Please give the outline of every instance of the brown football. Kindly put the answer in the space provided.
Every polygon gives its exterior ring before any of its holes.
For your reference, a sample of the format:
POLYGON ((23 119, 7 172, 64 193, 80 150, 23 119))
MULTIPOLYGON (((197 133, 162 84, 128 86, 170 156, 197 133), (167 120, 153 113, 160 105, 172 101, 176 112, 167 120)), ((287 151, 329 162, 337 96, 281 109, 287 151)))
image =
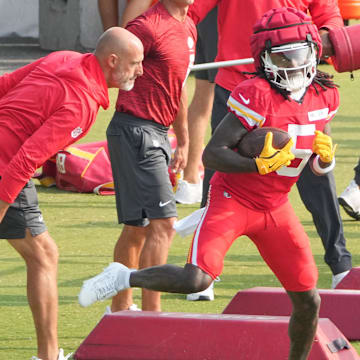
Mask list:
POLYGON ((238 144, 238 152, 242 155, 248 157, 254 158, 260 155, 264 145, 265 138, 267 133, 271 131, 273 134, 273 142, 272 144, 275 149, 280 149, 286 145, 291 138, 288 132, 278 128, 272 127, 261 127, 253 130, 244 136, 238 144))

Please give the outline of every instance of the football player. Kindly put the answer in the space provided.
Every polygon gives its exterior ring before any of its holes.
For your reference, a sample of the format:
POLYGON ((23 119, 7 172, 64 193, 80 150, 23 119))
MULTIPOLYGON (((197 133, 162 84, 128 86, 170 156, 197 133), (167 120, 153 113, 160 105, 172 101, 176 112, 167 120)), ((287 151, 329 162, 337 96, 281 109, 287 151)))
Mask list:
POLYGON ((234 241, 241 235, 246 235, 254 242, 263 258, 286 290, 291 300, 293 309, 289 326, 290 347, 289 359, 306 359, 311 349, 317 326, 320 299, 316 286, 318 274, 307 236, 288 199, 288 193, 307 162, 311 161, 315 174, 322 175, 333 169, 335 148, 328 133, 328 124, 335 114, 339 103, 338 91, 328 75, 317 71, 322 48, 318 30, 307 15, 293 8, 279 8, 268 11, 255 25, 251 41, 252 54, 255 60, 257 76, 239 84, 232 93, 228 101, 229 112, 224 118, 205 149, 203 159, 205 166, 217 170, 212 180, 207 205, 193 238, 187 264, 182 268, 172 264, 133 271, 118 263, 112 263, 99 275, 85 282, 79 296, 80 305, 87 306, 98 300, 104 299, 111 289, 112 294, 129 287, 139 287, 166 292, 189 293, 204 290, 222 272, 225 255, 234 241), (234 150, 243 137, 250 131, 263 126, 276 127, 287 131, 292 139, 281 149, 273 149, 272 144, 273 133, 267 133, 261 154, 255 158, 243 156, 234 150))

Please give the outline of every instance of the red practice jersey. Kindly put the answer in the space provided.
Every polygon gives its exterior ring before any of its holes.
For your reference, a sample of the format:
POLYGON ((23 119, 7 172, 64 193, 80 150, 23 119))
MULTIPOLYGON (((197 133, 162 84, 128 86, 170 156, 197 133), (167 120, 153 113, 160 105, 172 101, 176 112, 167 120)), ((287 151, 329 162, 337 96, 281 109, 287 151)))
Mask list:
POLYGON ((120 90, 116 106, 117 111, 127 113, 145 119, 154 121, 168 127, 175 120, 179 107, 182 89, 195 58, 196 28, 191 18, 187 16, 184 22, 179 21, 170 15, 162 3, 157 3, 145 13, 129 23, 126 28, 140 38, 144 46, 143 75, 136 79, 133 90, 129 92, 120 90))
POLYGON ((263 210, 272 209, 286 202, 288 193, 312 154, 312 145, 315 135, 315 130, 323 131, 324 127, 336 114, 339 104, 339 95, 336 88, 324 90, 318 87, 319 95, 312 85, 308 88, 301 103, 293 100, 287 100, 269 85, 266 80, 257 77, 239 84, 232 93, 228 101, 229 110, 234 113, 249 131, 257 127, 268 126, 275 127, 288 131, 294 142, 293 152, 296 157, 288 167, 284 167, 275 172, 260 176, 257 172, 251 173, 226 173, 216 172, 210 183, 219 185, 236 197, 239 202, 252 209, 263 210))
POLYGON ((18 194, 34 173, 44 162, 57 152, 78 140, 86 134, 95 120, 99 107, 107 108, 109 104, 107 85, 101 68, 94 54, 84 54, 68 51, 59 51, 51 54, 13 72, 0 77, 0 177, 0 199, 11 204, 18 194))
MULTIPOLYGON (((258 19, 267 11, 273 8, 286 7, 291 7, 296 8, 306 13, 309 12, 314 22, 318 28, 325 28, 330 29, 343 26, 343 21, 337 4, 337 0, 271 0, 251 1, 229 0, 196 0, 189 10, 189 15, 193 18, 196 23, 202 20, 210 9, 218 4, 218 53, 216 61, 221 61, 237 59, 251 58, 250 41, 253 26, 258 19)), ((244 80, 249 76, 241 73, 242 71, 251 72, 255 71, 253 64, 238 66, 220 68, 217 74, 216 83, 227 90, 232 91, 239 82, 244 80)))

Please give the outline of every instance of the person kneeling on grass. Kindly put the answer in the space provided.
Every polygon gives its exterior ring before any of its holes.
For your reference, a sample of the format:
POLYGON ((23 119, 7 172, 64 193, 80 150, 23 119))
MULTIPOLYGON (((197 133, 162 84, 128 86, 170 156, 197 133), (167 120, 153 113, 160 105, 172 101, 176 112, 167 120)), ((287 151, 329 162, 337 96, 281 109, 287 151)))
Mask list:
POLYGON ((320 299, 316 286, 318 274, 308 238, 288 199, 288 193, 297 180, 306 162, 311 161, 313 171, 319 176, 333 170, 335 148, 330 137, 323 132, 329 132, 329 121, 335 116, 339 103, 338 91, 328 75, 316 70, 322 48, 318 31, 306 14, 291 8, 279 8, 268 11, 254 26, 251 45, 257 71, 256 76, 239 84, 232 93, 228 101, 229 112, 224 118, 205 148, 203 156, 204 165, 217 171, 212 179, 207 205, 192 242, 188 262, 183 268, 171 264, 134 271, 119 263, 112 263, 100 274, 84 282, 79 295, 79 305, 88 306, 96 301, 110 298, 123 289, 135 287, 174 293, 191 293, 203 290, 222 272, 224 257, 232 244, 240 235, 247 235, 256 245, 261 255, 288 293, 293 307, 289 327, 290 346, 289 359, 306 359, 310 351, 317 327, 320 299), (272 144, 273 133, 267 133, 261 154, 255 158, 246 157, 233 150, 248 132, 263 126, 276 127, 287 131, 292 137, 282 149, 273 149, 272 144))

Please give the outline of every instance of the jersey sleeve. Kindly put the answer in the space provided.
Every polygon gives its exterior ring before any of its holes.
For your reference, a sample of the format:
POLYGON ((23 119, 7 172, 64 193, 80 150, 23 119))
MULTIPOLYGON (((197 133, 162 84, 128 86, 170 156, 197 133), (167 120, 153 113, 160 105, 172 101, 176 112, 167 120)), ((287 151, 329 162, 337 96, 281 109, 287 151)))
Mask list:
POLYGON ((244 81, 237 86, 233 91, 230 96, 227 102, 228 109, 237 116, 247 130, 252 130, 255 128, 260 127, 264 124, 265 120, 265 115, 266 107, 263 100, 265 96, 255 87, 248 85, 248 81, 244 81))
MULTIPOLYGON (((339 97, 339 92, 337 88, 332 88, 331 91, 332 96, 328 96, 331 94, 327 94, 327 99, 329 99, 329 112, 326 121, 327 123, 331 121, 335 116, 338 110, 340 102, 339 97)), ((327 92, 330 90, 329 88, 327 92)))
POLYGON ((88 129, 81 129, 84 127, 82 119, 86 119, 90 115, 82 111, 80 106, 69 108, 63 107, 54 112, 43 124, 42 126, 27 139, 7 166, 0 181, 0 199, 8 203, 12 203, 15 199, 21 190, 33 175, 37 168, 41 166, 44 162, 60 150, 70 145, 82 137, 87 133, 88 129))
POLYGON ((218 4, 220 0, 208 0, 200 1, 202 0, 197 0, 191 5, 190 6, 188 12, 188 16, 194 21, 195 25, 196 25, 202 21, 206 16, 210 10, 211 10, 218 4))
POLYGON ((330 30, 336 28, 343 27, 343 20, 340 13, 337 0, 321 0, 315 1, 310 2, 309 6, 309 10, 313 21, 318 28, 318 29, 322 28, 326 28, 330 30))
POLYGON ((24 78, 40 64, 43 60, 43 58, 41 58, 36 61, 31 63, 16 70, 10 73, 7 73, 0 77, 0 98, 1 98, 5 95, 13 88, 24 78))
POLYGON ((140 16, 134 19, 135 20, 130 21, 126 27, 127 30, 131 32, 138 37, 141 41, 143 45, 144 49, 144 56, 146 56, 150 51, 155 41, 155 33, 149 22, 142 16, 140 16))

